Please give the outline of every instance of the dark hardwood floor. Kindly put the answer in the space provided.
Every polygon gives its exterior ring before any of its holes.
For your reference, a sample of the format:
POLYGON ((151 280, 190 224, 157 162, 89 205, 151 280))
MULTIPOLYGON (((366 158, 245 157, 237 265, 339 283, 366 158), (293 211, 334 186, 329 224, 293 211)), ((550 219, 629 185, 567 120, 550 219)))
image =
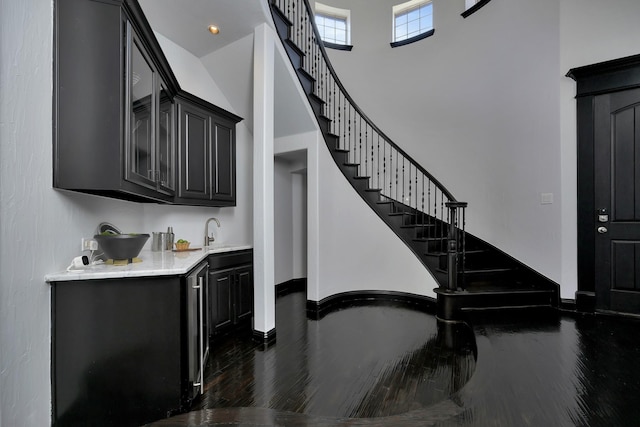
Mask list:
POLYGON ((240 426, 640 426, 640 406, 634 401, 640 390, 640 343, 638 339, 640 320, 605 316, 562 314, 554 310, 491 312, 476 313, 468 319, 470 325, 438 323, 433 315, 400 305, 359 305, 332 312, 318 320, 307 319, 305 293, 297 292, 277 298, 277 342, 266 349, 252 341, 251 336, 229 336, 214 342, 207 372, 205 393, 196 403, 192 412, 149 424, 155 427, 234 425, 240 426))

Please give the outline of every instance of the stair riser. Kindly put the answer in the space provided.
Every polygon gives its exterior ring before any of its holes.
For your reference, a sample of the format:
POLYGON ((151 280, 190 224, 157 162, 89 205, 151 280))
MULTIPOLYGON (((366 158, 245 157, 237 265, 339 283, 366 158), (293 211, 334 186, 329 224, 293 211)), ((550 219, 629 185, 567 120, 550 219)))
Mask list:
POLYGON ((277 12, 273 15, 274 17, 274 21, 276 28, 277 33, 279 37, 283 40, 287 40, 289 38, 291 25, 288 21, 280 12, 277 8, 273 9, 277 12))
MULTIPOLYGON (((464 256, 464 265, 467 270, 484 269, 488 269, 504 267, 516 267, 508 261, 498 257, 496 255, 489 252, 478 253, 470 252, 465 252, 464 255, 461 251, 457 254, 461 257, 464 256)), ((437 258, 439 258, 439 264, 441 268, 446 270, 447 258, 447 254, 443 254, 437 258)))
MULTIPOLYGON (((330 128, 331 120, 323 116, 320 116, 316 119, 318 119, 318 123, 321 131, 325 137, 326 138, 327 136, 331 136, 331 139, 335 138, 331 135, 330 130, 330 128)), ((335 145, 332 147, 331 148, 335 148, 335 145)))
MULTIPOLYGON (((323 102, 312 94, 310 94, 307 96, 313 111, 316 116, 319 116, 323 114, 324 106, 323 102)), ((337 146, 338 141, 336 139, 336 148, 337 146)))
POLYGON ((555 295, 552 291, 540 291, 538 292, 496 294, 492 293, 480 294, 458 294, 450 295, 438 293, 438 307, 437 316, 442 319, 447 320, 461 320, 464 316, 464 311, 470 310, 489 309, 497 309, 519 307, 553 307, 555 295))
POLYGON ((303 89, 305 93, 305 94, 309 95, 313 92, 313 88, 314 82, 313 78, 302 69, 301 68, 297 68, 297 73, 303 89))
MULTIPOLYGON (((446 249, 446 240, 434 239, 435 240, 423 241, 414 241, 414 244, 418 249, 421 253, 426 255, 436 253, 443 253, 446 249)), ((434 257, 430 257, 434 259, 434 265, 438 265, 438 260, 434 257)))
POLYGON ((447 233, 442 230, 440 226, 437 223, 436 225, 426 226, 425 227, 417 226, 414 229, 414 237, 418 239, 423 238, 442 238, 446 237, 447 233))
POLYGON ((292 42, 288 42, 284 45, 287 53, 292 63, 293 67, 297 70, 303 66, 303 55, 292 42))

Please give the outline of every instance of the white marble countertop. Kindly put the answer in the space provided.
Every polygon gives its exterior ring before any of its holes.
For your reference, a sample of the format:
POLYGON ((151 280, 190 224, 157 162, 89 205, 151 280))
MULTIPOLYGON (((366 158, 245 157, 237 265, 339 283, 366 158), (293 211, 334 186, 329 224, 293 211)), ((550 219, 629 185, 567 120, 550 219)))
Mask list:
POLYGON ((88 266, 82 269, 73 269, 69 271, 63 271, 45 275, 45 282, 55 282, 85 280, 122 278, 160 276, 184 275, 211 254, 251 249, 252 245, 244 244, 214 244, 201 250, 181 252, 155 252, 144 250, 138 255, 142 262, 119 266, 115 265, 100 264, 88 266))

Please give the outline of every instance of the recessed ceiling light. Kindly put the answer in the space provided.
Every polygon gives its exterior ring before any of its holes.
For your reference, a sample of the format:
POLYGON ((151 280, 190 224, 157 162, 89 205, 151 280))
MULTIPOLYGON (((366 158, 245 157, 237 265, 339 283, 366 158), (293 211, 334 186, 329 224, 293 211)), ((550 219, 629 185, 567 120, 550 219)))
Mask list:
POLYGON ((208 27, 208 31, 212 34, 214 34, 214 35, 219 33, 219 28, 217 26, 213 25, 209 25, 208 27))

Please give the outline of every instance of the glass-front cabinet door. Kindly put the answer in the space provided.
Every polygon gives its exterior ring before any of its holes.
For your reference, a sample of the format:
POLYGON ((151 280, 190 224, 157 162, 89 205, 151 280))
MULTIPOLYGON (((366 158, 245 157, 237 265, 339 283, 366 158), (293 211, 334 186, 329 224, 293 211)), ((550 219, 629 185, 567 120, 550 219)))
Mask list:
POLYGON ((126 170, 128 180, 153 188, 156 186, 154 144, 155 128, 153 109, 154 103, 155 71, 141 48, 138 40, 129 27, 129 42, 130 50, 127 79, 128 92, 127 101, 128 118, 126 139, 128 140, 126 170))
POLYGON ((125 126, 125 139, 126 143, 125 156, 125 178, 129 181, 169 195, 174 194, 175 188, 175 140, 173 128, 174 104, 164 83, 132 27, 127 24, 127 39, 128 53, 126 86, 127 90, 127 122, 125 126))
POLYGON ((173 194, 175 191, 176 142, 174 134, 174 104, 168 92, 164 83, 160 83, 160 92, 158 130, 157 170, 159 171, 159 190, 173 194))

